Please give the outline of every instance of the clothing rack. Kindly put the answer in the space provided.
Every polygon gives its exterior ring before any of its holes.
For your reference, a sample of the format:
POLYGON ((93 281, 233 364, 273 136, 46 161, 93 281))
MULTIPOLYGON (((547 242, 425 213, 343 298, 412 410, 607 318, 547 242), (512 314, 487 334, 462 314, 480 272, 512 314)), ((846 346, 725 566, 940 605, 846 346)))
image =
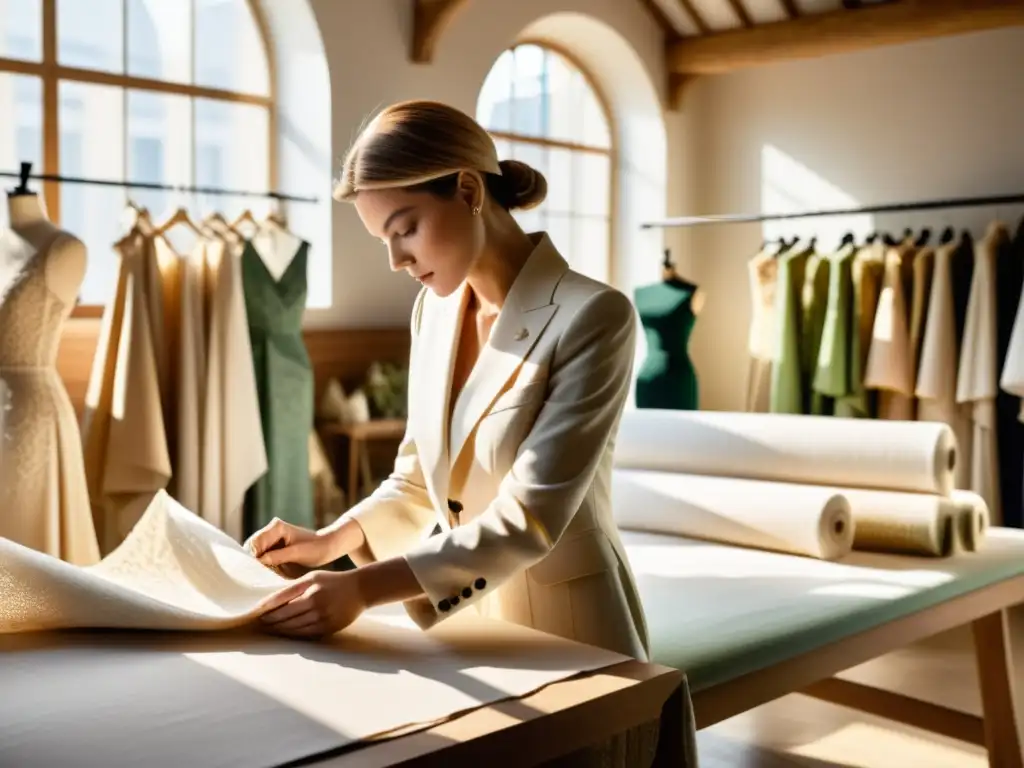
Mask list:
POLYGON ((310 203, 318 203, 318 197, 292 195, 275 191, 248 191, 196 186, 162 184, 158 183, 107 180, 49 174, 31 174, 32 163, 22 162, 20 172, 0 171, 0 177, 19 179, 19 184, 12 193, 23 194, 28 192, 28 179, 61 183, 86 184, 111 187, 154 190, 209 195, 246 197, 253 198, 266 198, 282 201, 310 203))
POLYGON ((1019 194, 930 200, 865 206, 856 208, 769 214, 729 214, 670 218, 641 224, 642 229, 684 227, 703 225, 766 222, 823 217, 853 216, 866 214, 889 213, 975 207, 986 207, 1013 204, 1024 204, 1024 193, 1019 194))

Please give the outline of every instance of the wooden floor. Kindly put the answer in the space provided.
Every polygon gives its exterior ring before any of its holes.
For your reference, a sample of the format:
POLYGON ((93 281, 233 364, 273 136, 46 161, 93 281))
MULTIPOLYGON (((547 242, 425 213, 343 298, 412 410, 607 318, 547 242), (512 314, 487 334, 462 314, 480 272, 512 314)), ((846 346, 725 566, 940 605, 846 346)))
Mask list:
MULTIPOLYGON (((792 695, 721 723, 698 734, 702 768, 925 768, 988 768, 984 749, 798 695, 792 695)), ((969 628, 933 637, 929 641, 850 670, 841 677, 887 689, 974 714, 982 713, 969 628)), ((1024 609, 1011 615, 1011 634, 1018 671, 1016 678, 1018 692, 1024 689, 1024 609)))

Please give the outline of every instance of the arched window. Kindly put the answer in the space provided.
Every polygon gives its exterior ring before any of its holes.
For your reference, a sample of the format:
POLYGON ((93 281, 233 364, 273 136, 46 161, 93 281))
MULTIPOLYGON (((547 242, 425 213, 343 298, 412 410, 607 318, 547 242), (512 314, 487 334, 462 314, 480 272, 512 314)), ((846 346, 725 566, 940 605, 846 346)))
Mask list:
MULTIPOLYGON (((0 0, 0 171, 17 171, 19 162, 32 161, 35 171, 92 179, 250 190, 274 189, 274 106, 266 34, 257 9, 251 0, 0 0)), ((157 222, 178 206, 185 206, 198 218, 215 209, 230 219, 247 207, 259 217, 269 204, 261 199, 182 195, 174 192, 93 185, 44 183, 41 190, 51 219, 83 240, 89 251, 88 271, 81 292, 80 314, 94 314, 112 293, 116 270, 112 245, 122 234, 121 217, 128 199, 148 208, 157 222)))
POLYGON ((573 268, 601 280, 608 280, 614 163, 612 135, 608 113, 587 75, 565 54, 537 44, 525 43, 503 52, 487 76, 478 99, 477 119, 494 137, 500 159, 521 159, 545 174, 549 186, 547 200, 536 209, 515 214, 517 219, 527 231, 546 230, 573 268))

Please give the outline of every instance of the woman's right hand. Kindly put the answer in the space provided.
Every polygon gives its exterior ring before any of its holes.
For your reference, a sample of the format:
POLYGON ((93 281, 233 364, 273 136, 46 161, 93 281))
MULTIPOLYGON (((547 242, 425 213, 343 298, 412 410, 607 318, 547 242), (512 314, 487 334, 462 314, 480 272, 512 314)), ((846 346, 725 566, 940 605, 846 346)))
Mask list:
POLYGON ((335 554, 332 532, 317 532, 297 526, 279 519, 276 519, 250 537, 245 546, 263 564, 278 571, 287 578, 296 578, 315 568, 330 562, 340 555, 335 554))

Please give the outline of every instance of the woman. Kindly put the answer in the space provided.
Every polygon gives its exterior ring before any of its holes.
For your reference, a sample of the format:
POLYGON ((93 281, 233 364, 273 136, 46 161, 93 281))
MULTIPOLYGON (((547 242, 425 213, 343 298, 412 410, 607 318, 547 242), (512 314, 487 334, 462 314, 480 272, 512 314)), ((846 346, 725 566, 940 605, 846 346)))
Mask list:
POLYGON ((524 234, 510 212, 539 205, 546 195, 545 177, 520 161, 499 161, 491 138, 475 121, 453 108, 418 100, 394 105, 377 116, 349 150, 334 197, 353 203, 365 228, 385 246, 393 270, 402 270, 422 284, 412 312, 408 428, 389 478, 372 494, 328 527, 314 533, 277 520, 252 537, 249 547, 267 566, 315 568, 348 553, 359 567, 347 572, 309 571, 270 600, 263 618, 270 630, 294 636, 322 636, 344 628, 369 607, 400 601, 422 629, 473 606, 484 614, 646 660, 648 641, 641 605, 610 507, 612 452, 618 424, 630 387, 636 329, 633 306, 622 293, 570 270, 545 234, 524 234))

